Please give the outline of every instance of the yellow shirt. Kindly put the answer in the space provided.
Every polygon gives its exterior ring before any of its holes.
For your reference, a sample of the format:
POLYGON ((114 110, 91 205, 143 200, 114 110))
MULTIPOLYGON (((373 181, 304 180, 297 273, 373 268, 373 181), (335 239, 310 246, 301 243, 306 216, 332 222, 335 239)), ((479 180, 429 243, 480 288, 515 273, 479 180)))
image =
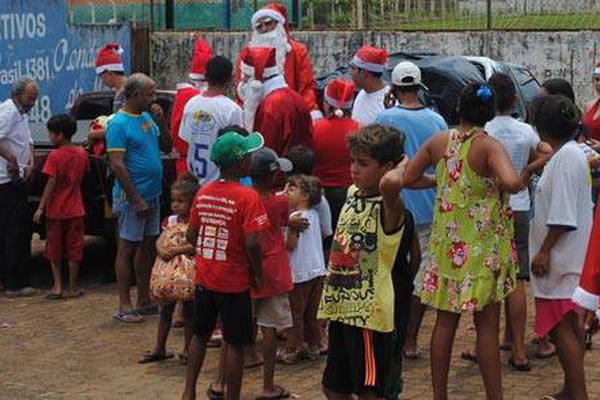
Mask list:
POLYGON ((353 186, 348 189, 348 197, 342 209, 332 245, 327 274, 324 284, 323 293, 319 307, 318 318, 336 321, 346 324, 381 332, 390 332, 394 330, 394 291, 391 273, 403 233, 403 225, 393 232, 386 235, 382 222, 382 196, 360 197, 357 188, 353 186))

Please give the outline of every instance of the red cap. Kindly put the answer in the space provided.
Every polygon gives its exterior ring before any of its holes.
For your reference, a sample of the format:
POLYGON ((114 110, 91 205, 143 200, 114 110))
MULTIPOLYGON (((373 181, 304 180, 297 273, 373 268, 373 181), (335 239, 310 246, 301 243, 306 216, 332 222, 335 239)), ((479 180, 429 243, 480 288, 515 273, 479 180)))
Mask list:
POLYGON ((109 43, 102 47, 98 53, 95 66, 97 74, 99 75, 106 71, 124 71, 124 66, 121 59, 121 54, 125 51, 116 43, 109 43))
POLYGON ((266 17, 270 18, 284 25, 284 28, 287 33, 289 33, 289 26, 287 10, 285 6, 279 3, 272 2, 266 5, 254 13, 251 19, 252 27, 254 29, 259 19, 266 17))
POLYGON ((343 79, 333 79, 326 87, 324 95, 324 100, 333 107, 340 109, 351 109, 354 98, 355 92, 355 87, 354 83, 343 79))
POLYGON ((199 36, 196 40, 190 69, 189 78, 195 80, 203 80, 206 72, 206 66, 212 55, 211 47, 201 38, 199 36))
POLYGON ((247 76, 252 76, 255 80, 260 81, 264 79, 281 73, 281 72, 276 63, 276 49, 272 47, 247 47, 244 51, 244 55, 242 60, 241 67, 242 73, 247 76))
POLYGON ((352 59, 351 64, 358 68, 373 72, 384 72, 387 66, 387 52, 385 49, 373 47, 368 45, 363 45, 357 52, 352 59))

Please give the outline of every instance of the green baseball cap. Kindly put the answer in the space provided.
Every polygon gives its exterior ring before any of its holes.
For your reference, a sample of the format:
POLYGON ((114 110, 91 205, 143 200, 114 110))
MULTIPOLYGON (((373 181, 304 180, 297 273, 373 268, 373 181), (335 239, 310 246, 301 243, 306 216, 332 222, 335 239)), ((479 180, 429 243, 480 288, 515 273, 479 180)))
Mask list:
POLYGON ((242 160, 245 155, 261 148, 264 143, 264 137, 258 132, 252 133, 247 136, 240 135, 239 133, 231 131, 223 134, 216 139, 212 147, 210 157, 211 160, 220 167, 228 167, 242 160))

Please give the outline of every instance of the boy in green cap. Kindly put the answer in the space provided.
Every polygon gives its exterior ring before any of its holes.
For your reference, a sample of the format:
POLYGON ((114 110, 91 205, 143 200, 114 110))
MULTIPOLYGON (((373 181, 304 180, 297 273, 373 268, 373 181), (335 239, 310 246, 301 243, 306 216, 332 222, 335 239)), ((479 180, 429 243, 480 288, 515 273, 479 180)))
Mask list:
MULTIPOLYGON (((214 329, 218 315, 222 322, 223 338, 228 346, 225 368, 227 372, 226 384, 226 399, 239 399, 242 381, 244 347, 254 341, 250 288, 261 289, 262 282, 261 250, 258 241, 258 232, 269 228, 269 219, 256 190, 239 184, 240 177, 247 176, 250 164, 250 153, 262 147, 264 142, 259 132, 244 136, 232 131, 217 138, 211 150, 211 159, 220 169, 220 179, 205 185, 199 190, 192 206, 186 239, 196 247, 196 296, 194 308, 194 335, 189 349, 185 389, 182 399, 196 399, 196 382, 206 354, 206 345, 214 329)), ((225 394, 208 387, 209 397, 221 397, 225 394)))

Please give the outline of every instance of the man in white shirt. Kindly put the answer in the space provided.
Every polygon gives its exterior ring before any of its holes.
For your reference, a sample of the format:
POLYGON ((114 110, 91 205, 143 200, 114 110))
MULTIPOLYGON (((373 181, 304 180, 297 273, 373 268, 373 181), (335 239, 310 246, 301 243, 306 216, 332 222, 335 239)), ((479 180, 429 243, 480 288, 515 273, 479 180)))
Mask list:
POLYGON ((357 121, 363 126, 369 125, 373 123, 378 115, 384 110, 384 99, 390 88, 382 81, 382 75, 387 66, 387 50, 365 45, 360 48, 354 56, 350 64, 350 74, 356 86, 361 89, 356 98, 352 110, 352 118, 357 121))
POLYGON ((0 104, 0 227, 0 279, 5 282, 7 296, 12 297, 32 295, 37 291, 28 285, 28 268, 32 228, 32 220, 28 210, 27 197, 27 182, 31 181, 34 173, 33 143, 28 121, 27 114, 34 105, 39 93, 39 87, 34 79, 24 75, 16 81, 11 94, 11 98, 0 104))
POLYGON ((238 105, 226 96, 230 89, 233 76, 233 66, 230 60, 221 56, 215 56, 209 60, 206 69, 206 77, 208 84, 206 91, 193 97, 189 100, 184 109, 182 122, 179 135, 182 139, 188 142, 189 146, 187 159, 188 169, 201 183, 216 180, 219 175, 219 170, 209 157, 211 148, 217 136, 217 132, 227 126, 234 125, 243 126, 243 111, 238 105))

